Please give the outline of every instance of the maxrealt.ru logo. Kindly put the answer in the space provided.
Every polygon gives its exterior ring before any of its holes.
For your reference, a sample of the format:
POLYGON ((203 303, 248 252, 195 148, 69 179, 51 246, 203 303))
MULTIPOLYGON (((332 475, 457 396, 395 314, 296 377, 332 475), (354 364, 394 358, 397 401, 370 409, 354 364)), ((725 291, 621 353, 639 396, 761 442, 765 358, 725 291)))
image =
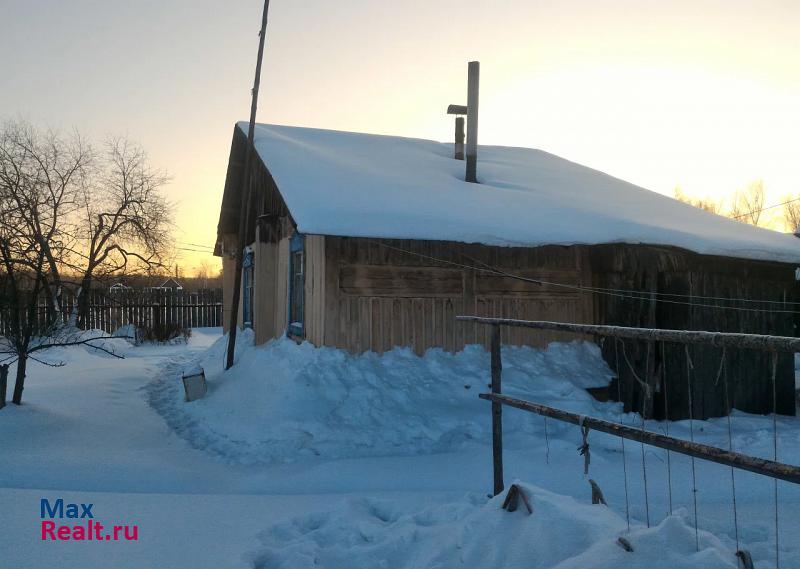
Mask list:
POLYGON ((46 541, 50 540, 57 541, 121 541, 138 541, 138 525, 111 525, 107 526, 95 520, 92 503, 65 503, 61 497, 51 503, 48 499, 42 498, 40 503, 41 531, 41 540, 46 541), (56 522, 55 519, 62 520, 82 520, 77 522, 56 522))

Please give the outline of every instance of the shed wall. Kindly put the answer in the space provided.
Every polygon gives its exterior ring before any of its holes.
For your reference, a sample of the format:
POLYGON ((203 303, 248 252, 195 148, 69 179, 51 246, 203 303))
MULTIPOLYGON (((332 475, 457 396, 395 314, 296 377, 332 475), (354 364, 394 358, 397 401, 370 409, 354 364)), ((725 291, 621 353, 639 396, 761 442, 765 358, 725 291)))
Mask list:
POLYGON ((325 236, 309 235, 305 239, 305 280, 304 285, 305 291, 305 338, 312 343, 319 346, 324 344, 326 313, 325 309, 326 297, 325 283, 326 279, 326 253, 325 236))
MULTIPOLYGON (((544 286, 491 275, 469 268, 483 264, 535 278, 575 284, 590 283, 591 277, 580 249, 576 247, 509 248, 460 243, 407 240, 379 240, 328 236, 325 241, 326 259, 325 344, 357 352, 372 350, 380 353, 397 346, 411 346, 418 355, 433 346, 456 352, 471 343, 489 344, 488 329, 477 324, 457 322, 454 317, 461 314, 590 322, 593 314, 592 297, 565 288, 544 286)), ((552 340, 573 339, 573 335, 511 328, 503 330, 503 340, 506 344, 544 346, 552 340)))
MULTIPOLYGON (((597 295, 598 323, 649 328, 701 330, 795 336, 793 304, 797 297, 794 267, 784 264, 699 255, 674 248, 638 245, 599 245, 588 248, 596 287, 626 291, 648 291, 652 294, 633 298, 629 294, 597 295), (756 299, 770 302, 747 302, 743 299, 756 299)), ((692 416, 699 418, 726 415, 731 407, 755 413, 771 412, 773 408, 771 354, 749 350, 728 350, 719 380, 723 350, 700 346, 688 346, 691 369, 687 370, 686 349, 680 345, 658 345, 639 342, 615 343, 609 340, 603 346, 604 357, 611 367, 618 370, 621 378, 620 392, 627 410, 642 411, 653 417, 687 418, 691 390, 692 416), (651 386, 652 397, 648 401, 630 369, 651 386), (729 391, 727 404, 723 385, 727 378, 729 391)), ((795 414, 793 358, 791 354, 779 354, 776 377, 777 411, 784 414, 795 414)), ((615 397, 617 388, 614 384, 611 395, 615 397)))

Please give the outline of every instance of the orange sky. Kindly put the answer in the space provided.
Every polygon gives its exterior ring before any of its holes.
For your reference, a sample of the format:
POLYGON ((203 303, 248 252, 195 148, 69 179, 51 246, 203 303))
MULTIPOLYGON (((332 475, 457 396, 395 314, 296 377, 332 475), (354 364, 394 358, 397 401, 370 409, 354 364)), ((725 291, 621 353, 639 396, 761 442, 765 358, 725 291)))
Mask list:
MULTIPOLYGON (((716 197, 728 195, 756 179, 764 179, 770 204, 790 193, 800 194, 800 162, 796 158, 800 125, 800 2, 661 2, 640 0, 627 2, 439 1, 391 3, 374 1, 272 0, 259 121, 451 140, 452 120, 443 113, 449 102, 465 103, 466 61, 481 60, 481 143, 529 146, 543 149, 669 195, 678 184, 689 194, 716 197)), ((173 178, 167 192, 175 204, 179 246, 192 249, 212 247, 233 124, 247 118, 261 7, 261 0, 136 0, 1 0, 0 49, 13 55, 0 72, 0 116, 21 116, 41 125, 67 129, 75 126, 92 138, 120 132, 143 143, 155 165, 168 169, 173 178)), ((180 263, 189 271, 211 255, 182 250, 180 263)))

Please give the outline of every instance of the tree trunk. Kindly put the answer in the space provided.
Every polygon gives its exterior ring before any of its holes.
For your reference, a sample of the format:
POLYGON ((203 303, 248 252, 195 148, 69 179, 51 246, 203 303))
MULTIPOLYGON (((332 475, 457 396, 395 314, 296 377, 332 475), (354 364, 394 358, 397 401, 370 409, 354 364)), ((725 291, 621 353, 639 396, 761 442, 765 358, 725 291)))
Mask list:
POLYGON ((48 298, 55 318, 59 320, 58 324, 61 324, 61 302, 62 284, 56 260, 46 239, 41 239, 41 246, 46 258, 48 265, 48 271, 50 275, 50 282, 48 288, 48 298))
POLYGON ((15 386, 13 394, 12 402, 17 405, 21 405, 22 395, 24 388, 24 383, 26 374, 27 360, 27 355, 20 355, 19 359, 17 362, 17 369, 15 386))
POLYGON ((82 280, 77 300, 78 314, 77 327, 84 330, 87 329, 89 317, 89 306, 91 295, 92 275, 85 275, 82 280))

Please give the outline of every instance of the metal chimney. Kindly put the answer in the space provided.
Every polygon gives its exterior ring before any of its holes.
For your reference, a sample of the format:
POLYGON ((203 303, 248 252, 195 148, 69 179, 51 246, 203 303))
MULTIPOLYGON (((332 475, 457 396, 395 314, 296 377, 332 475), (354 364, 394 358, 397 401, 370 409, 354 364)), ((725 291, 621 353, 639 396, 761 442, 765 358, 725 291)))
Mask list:
POLYGON ((466 153, 466 176, 465 178, 467 182, 477 183, 477 149, 478 127, 479 87, 479 83, 480 65, 478 61, 473 61, 468 63, 468 89, 467 112, 467 130, 466 153))

